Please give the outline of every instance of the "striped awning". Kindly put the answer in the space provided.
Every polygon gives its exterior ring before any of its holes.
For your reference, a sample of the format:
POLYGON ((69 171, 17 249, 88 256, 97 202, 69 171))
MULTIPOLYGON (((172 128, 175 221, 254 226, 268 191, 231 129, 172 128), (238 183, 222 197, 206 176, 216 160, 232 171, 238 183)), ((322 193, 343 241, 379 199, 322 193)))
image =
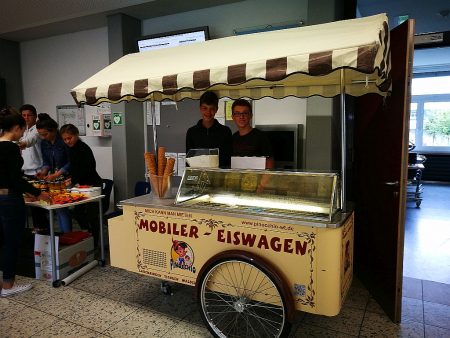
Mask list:
POLYGON ((71 93, 78 104, 85 103, 93 105, 103 102, 117 102, 134 100, 143 101, 151 99, 157 101, 168 99, 178 101, 187 98, 198 99, 205 90, 213 90, 221 97, 237 98, 246 97, 257 99, 264 97, 282 98, 287 96, 306 97, 318 95, 330 98, 341 93, 345 86, 345 93, 354 96, 358 96, 368 93, 376 93, 384 95, 391 89, 388 19, 384 13, 374 16, 305 27, 222 38, 194 44, 126 55, 97 73, 73 89, 71 93))

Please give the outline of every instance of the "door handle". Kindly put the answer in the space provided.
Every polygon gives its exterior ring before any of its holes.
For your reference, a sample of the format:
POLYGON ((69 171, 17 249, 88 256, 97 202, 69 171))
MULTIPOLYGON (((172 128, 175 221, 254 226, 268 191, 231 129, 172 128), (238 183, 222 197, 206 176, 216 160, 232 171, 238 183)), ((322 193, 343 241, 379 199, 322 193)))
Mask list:
POLYGON ((399 181, 395 181, 391 182, 384 182, 385 185, 393 187, 399 187, 400 183, 399 185, 399 181))

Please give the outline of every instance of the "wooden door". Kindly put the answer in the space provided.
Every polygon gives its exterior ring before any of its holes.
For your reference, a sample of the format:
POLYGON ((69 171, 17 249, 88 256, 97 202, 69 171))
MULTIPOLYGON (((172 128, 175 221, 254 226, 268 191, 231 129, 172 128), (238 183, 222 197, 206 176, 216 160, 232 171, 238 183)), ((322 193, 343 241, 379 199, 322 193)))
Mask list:
POLYGON ((355 196, 355 272, 374 298, 394 322, 399 322, 401 317, 402 281, 405 211, 406 207, 407 153, 409 124, 410 92, 413 53, 414 21, 409 20, 391 31, 391 35, 392 95, 385 99, 375 95, 366 95, 357 99, 355 103, 355 127, 354 132, 355 160, 354 164, 355 176, 353 191, 355 196))

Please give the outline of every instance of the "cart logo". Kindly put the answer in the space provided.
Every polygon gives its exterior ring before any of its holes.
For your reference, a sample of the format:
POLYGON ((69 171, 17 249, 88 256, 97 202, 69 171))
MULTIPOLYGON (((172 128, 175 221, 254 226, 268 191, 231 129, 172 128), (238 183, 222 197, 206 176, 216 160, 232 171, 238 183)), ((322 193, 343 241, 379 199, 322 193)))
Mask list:
POLYGON ((194 273, 196 272, 196 268, 194 266, 194 252, 190 246, 186 242, 174 240, 172 240, 171 255, 171 259, 170 263, 171 269, 177 268, 190 271, 194 273))

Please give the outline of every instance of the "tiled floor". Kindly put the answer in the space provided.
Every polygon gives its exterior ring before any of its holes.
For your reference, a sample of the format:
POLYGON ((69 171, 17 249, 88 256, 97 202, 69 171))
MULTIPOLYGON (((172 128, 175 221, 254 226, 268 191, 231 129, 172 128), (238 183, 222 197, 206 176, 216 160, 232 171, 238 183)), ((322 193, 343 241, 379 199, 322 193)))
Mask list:
POLYGON ((423 200, 420 208, 416 208, 414 202, 408 202, 406 212, 405 234, 404 257, 404 267, 403 272, 404 276, 420 279, 450 284, 450 184, 440 184, 424 183, 423 200))
MULTIPOLYGON (((95 268, 68 286, 55 289, 45 282, 19 276, 19 280, 31 280, 34 286, 31 291, 8 298, 0 298, 0 337, 178 337, 211 337, 201 320, 191 286, 173 285, 173 296, 165 296, 160 291, 159 280, 106 266, 95 268)), ((361 283, 355 278, 344 306, 338 316, 332 317, 298 313, 290 337, 403 337, 450 338, 450 280, 450 259, 443 259, 438 253, 448 255, 449 229, 450 212, 445 205, 450 199, 450 186, 436 186, 426 187, 422 208, 416 210, 413 205, 408 205, 405 238, 405 252, 402 311, 402 323, 396 324, 392 323, 361 283), (449 197, 444 196, 448 191, 449 197)))
MULTIPOLYGON (((197 337, 211 337, 202 323, 193 294, 193 288, 177 284, 173 286, 173 296, 162 295, 159 288, 159 280, 107 266, 97 267, 66 287, 52 288, 49 283, 20 277, 19 281, 31 280, 34 286, 32 290, 9 298, 0 298, 0 337, 197 337)), ((327 317, 302 313, 298 313, 290 337, 426 337, 431 338, 450 337, 450 289, 449 285, 408 278, 404 279, 403 316, 401 325, 392 323, 362 285, 355 279, 341 313, 335 317, 327 317)))

